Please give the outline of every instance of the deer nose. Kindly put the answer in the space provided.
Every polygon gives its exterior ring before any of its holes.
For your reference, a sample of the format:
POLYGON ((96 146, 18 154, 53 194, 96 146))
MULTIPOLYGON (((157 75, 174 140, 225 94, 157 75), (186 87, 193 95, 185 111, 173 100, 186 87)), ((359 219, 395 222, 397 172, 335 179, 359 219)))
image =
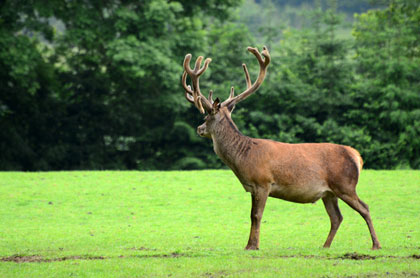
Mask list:
POLYGON ((203 137, 204 135, 204 133, 205 127, 204 127, 201 125, 197 127, 197 133, 198 135, 203 137))

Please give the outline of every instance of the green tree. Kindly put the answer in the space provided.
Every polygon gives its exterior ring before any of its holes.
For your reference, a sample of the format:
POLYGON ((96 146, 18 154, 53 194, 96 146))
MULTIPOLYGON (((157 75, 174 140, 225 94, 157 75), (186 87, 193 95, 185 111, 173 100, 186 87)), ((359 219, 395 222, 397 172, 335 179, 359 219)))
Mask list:
POLYGON ((336 37, 336 31, 340 23, 340 18, 335 11, 333 1, 330 9, 324 11, 319 8, 313 11, 311 25, 300 30, 292 29, 284 29, 282 41, 271 46, 273 60, 266 81, 252 102, 244 102, 236 113, 239 126, 248 134, 255 137, 262 137, 287 142, 332 142, 354 146, 361 152, 367 168, 385 168, 406 167, 419 168, 419 134, 420 123, 418 119, 420 106, 419 81, 419 5, 409 1, 393 1, 387 9, 371 11, 358 17, 354 29, 355 42, 336 37))
MULTIPOLYGON (((170 169, 173 163, 186 155, 179 150, 182 134, 178 133, 188 119, 178 117, 190 107, 183 98, 180 83, 180 76, 182 72, 182 57, 188 52, 206 52, 208 43, 206 37, 212 24, 227 19, 231 8, 239 4, 239 0, 211 1, 171 1, 159 0, 137 1, 56 1, 46 3, 42 1, 6 1, 0 5, 1 22, 0 45, 2 91, 0 101, 0 122, 2 130, 0 161, 2 169, 102 169, 118 168, 141 169, 170 169), (64 28, 54 28, 61 24, 64 28), (55 27, 51 21, 58 22, 55 27)), ((189 142, 185 142, 184 149, 188 149, 189 142)), ((191 137, 191 128, 186 132, 191 137)))
POLYGON ((391 2, 385 10, 375 10, 359 15, 354 30, 357 67, 360 80, 357 84, 357 97, 353 103, 357 105, 351 115, 352 121, 361 121, 372 137, 372 143, 369 152, 369 156, 374 158, 370 165, 376 168, 388 168, 398 166, 420 168, 420 138, 420 40, 419 34, 420 26, 420 7, 416 1, 410 1, 397 0, 391 2))
POLYGON ((351 43, 347 40, 338 38, 335 33, 342 19, 333 8, 323 11, 320 7, 311 12, 312 20, 310 25, 300 30, 294 29, 286 29, 283 33, 283 39, 271 46, 272 60, 266 80, 253 102, 247 102, 243 110, 239 109, 241 120, 248 112, 249 121, 238 121, 251 136, 269 138, 285 142, 332 142, 350 145, 360 149, 366 144, 369 139, 357 126, 347 123, 346 113, 351 108, 352 94, 351 85, 355 81, 353 64, 349 57, 351 43))
POLYGON ((49 169, 49 163, 54 164, 61 145, 50 135, 59 133, 59 118, 61 117, 63 108, 57 94, 59 87, 53 66, 46 62, 40 53, 46 49, 40 46, 36 35, 41 34, 46 38, 50 38, 52 34, 52 29, 48 22, 36 19, 49 13, 40 5, 22 5, 17 1, 6 1, 0 4, 0 133, 0 169, 9 170, 20 170, 35 169, 44 170, 49 169))

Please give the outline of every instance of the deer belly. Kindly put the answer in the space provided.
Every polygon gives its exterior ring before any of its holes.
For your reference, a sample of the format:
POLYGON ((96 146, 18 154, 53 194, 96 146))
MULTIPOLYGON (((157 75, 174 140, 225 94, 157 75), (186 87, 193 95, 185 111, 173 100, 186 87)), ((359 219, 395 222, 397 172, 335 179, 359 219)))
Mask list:
POLYGON ((329 190, 328 186, 324 184, 320 183, 321 184, 295 185, 286 185, 272 184, 271 189, 269 196, 272 197, 282 199, 288 201, 299 203, 313 203, 326 195, 329 190))

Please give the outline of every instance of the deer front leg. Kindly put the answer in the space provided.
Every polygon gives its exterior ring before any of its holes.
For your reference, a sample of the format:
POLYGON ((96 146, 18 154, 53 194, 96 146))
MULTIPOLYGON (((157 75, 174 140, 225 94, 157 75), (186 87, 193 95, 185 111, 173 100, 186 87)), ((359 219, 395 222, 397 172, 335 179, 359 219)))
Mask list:
POLYGON ((245 249, 248 250, 258 250, 259 248, 260 225, 263 213, 268 195, 268 190, 258 189, 251 193, 252 198, 251 221, 251 229, 248 243, 245 249))

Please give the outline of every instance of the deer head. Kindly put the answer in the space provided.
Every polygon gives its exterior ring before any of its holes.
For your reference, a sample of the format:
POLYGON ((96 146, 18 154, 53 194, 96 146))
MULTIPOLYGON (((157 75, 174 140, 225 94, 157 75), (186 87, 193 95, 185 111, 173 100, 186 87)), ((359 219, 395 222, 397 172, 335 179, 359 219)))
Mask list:
POLYGON ((255 82, 252 85, 248 70, 245 64, 242 65, 244 70, 247 87, 247 89, 236 96, 235 95, 233 85, 231 88, 229 97, 223 102, 221 104, 219 98, 212 100, 213 92, 211 89, 207 98, 201 93, 199 85, 199 78, 208 67, 208 66, 211 61, 210 57, 206 59, 202 68, 201 65, 203 57, 199 56, 196 61, 194 69, 191 69, 190 62, 192 57, 190 53, 186 55, 183 64, 184 68, 184 72, 182 76, 182 84, 185 90, 185 98, 191 103, 203 114, 207 113, 204 124, 200 125, 197 129, 197 133, 201 136, 210 138, 215 132, 220 123, 227 117, 231 123, 231 113, 237 103, 243 100, 256 91, 260 86, 264 80, 267 68, 270 62, 270 55, 267 48, 264 46, 261 54, 257 48, 248 47, 247 50, 253 54, 258 60, 260 67, 259 75, 255 82), (192 83, 192 87, 186 83, 187 75, 191 78, 192 83))

